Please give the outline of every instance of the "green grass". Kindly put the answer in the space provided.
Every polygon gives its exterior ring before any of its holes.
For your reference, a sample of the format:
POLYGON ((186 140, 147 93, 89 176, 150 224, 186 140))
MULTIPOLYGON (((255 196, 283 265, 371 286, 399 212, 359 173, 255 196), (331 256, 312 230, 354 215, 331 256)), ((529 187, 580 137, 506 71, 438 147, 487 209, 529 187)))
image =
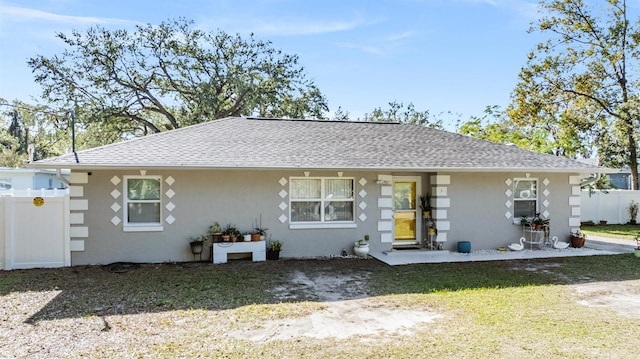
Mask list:
POLYGON ((636 235, 640 234, 640 225, 620 224, 613 224, 611 225, 603 225, 585 226, 581 227, 581 231, 588 235, 590 234, 595 235, 615 238, 628 239, 633 240, 636 235))
POLYGON ((147 265, 121 273, 113 273, 101 267, 81 267, 0 272, 0 303, 10 303, 15 296, 50 296, 41 306, 30 306, 26 313, 9 311, 10 305, 0 306, 0 313, 8 319, 23 315, 25 324, 14 322, 3 324, 9 337, 22 325, 34 325, 26 331, 48 330, 54 335, 72 335, 75 327, 90 328, 90 324, 102 319, 109 323, 114 336, 133 331, 138 339, 123 346, 109 343, 109 337, 104 337, 104 346, 84 348, 73 355, 95 357, 215 357, 238 358, 268 357, 303 358, 455 357, 459 358, 506 357, 580 358, 585 357, 631 357, 636 355, 639 342, 637 318, 624 316, 609 307, 588 307, 579 304, 571 285, 578 283, 629 283, 640 288, 640 261, 631 254, 620 255, 489 262, 426 264, 391 267, 374 260, 289 260, 263 263, 235 262, 224 265, 196 264, 169 264, 147 265), (407 333, 387 333, 341 340, 303 337, 265 342, 253 342, 243 338, 243 332, 263 326, 266 321, 298 318, 324 311, 332 303, 321 300, 307 288, 292 279, 296 273, 302 273, 313 281, 319 276, 342 278, 346 288, 359 283, 349 282, 349 278, 366 278, 368 306, 392 309, 427 310, 440 314, 440 319, 409 329, 407 333), (276 288, 284 288, 297 297, 283 300, 276 295, 276 288))

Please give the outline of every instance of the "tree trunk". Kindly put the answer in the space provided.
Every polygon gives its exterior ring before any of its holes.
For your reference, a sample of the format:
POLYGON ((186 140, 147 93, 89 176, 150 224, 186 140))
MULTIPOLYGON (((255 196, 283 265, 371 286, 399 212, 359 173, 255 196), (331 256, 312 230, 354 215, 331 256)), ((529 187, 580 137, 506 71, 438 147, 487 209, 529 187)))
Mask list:
POLYGON ((631 190, 639 190, 638 181, 638 168, 637 149, 637 145, 633 131, 633 129, 631 129, 628 135, 629 141, 629 163, 631 174, 631 190))

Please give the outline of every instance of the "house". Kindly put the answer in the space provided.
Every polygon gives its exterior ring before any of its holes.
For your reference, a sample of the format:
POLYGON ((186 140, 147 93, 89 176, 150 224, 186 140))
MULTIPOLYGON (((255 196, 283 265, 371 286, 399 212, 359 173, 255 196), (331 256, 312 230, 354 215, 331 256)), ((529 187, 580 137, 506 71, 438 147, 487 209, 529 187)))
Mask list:
POLYGON ((67 181, 68 173, 64 173, 58 174, 55 170, 46 169, 14 168, 0 167, 0 190, 7 189, 52 189, 56 188, 61 189, 66 187, 64 183, 67 181))
POLYGON ((205 233, 211 223, 236 224, 242 232, 253 229, 258 221, 268 229, 267 237, 284 243, 282 257, 317 257, 352 253, 353 242, 368 234, 371 251, 383 251, 420 244, 427 238, 433 240, 444 250, 456 250, 457 241, 470 241, 474 249, 496 248, 518 240, 522 235, 520 217, 533 217, 536 212, 551 220, 551 234, 564 238, 580 225, 580 175, 606 169, 565 158, 533 152, 417 125, 385 123, 241 118, 231 117, 83 151, 58 157, 36 161, 30 167, 70 169, 70 207, 72 264, 101 264, 119 261, 156 262, 194 260, 188 245, 188 237, 205 233), (431 199, 430 218, 423 221, 419 198, 429 195, 431 199), (438 230, 435 238, 426 236, 429 223, 438 230))

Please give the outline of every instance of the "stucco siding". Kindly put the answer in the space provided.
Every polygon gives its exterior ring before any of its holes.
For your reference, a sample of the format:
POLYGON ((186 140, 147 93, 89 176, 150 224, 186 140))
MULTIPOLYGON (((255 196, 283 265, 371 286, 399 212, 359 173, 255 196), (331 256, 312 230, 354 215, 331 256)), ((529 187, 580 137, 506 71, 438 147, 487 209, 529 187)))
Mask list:
POLYGON ((352 177, 355 181, 355 228, 329 229, 290 229, 288 183, 291 176, 302 177, 308 174, 313 177, 338 177, 337 171, 305 171, 187 170, 180 171, 166 170, 146 170, 145 175, 158 175, 162 177, 162 231, 152 232, 124 232, 122 222, 114 221, 114 216, 122 220, 123 194, 114 199, 114 190, 124 193, 122 178, 131 175, 141 175, 139 170, 123 171, 92 171, 84 188, 84 198, 88 203, 88 209, 84 216, 85 224, 89 229, 83 251, 72 252, 73 265, 88 264, 102 264, 120 261, 145 262, 188 261, 193 260, 188 244, 189 237, 205 233, 209 225, 217 221, 224 227, 228 222, 237 225, 241 231, 251 231, 262 214, 262 226, 268 228, 268 238, 284 242, 282 257, 314 257, 340 254, 343 248, 352 253, 353 242, 369 233, 371 250, 376 251, 390 249, 391 244, 381 243, 377 227, 379 216, 375 203, 380 190, 376 183, 377 173, 344 171, 340 173, 343 177, 352 177), (170 186, 164 180, 169 177, 173 179, 170 186), (166 193, 169 187, 173 193, 169 198, 166 193), (363 198, 359 194, 362 189, 366 194, 363 198), (282 202, 288 207, 283 210, 280 206, 282 202), (281 185, 282 178, 286 179, 287 184, 281 185), (165 208, 170 201, 172 210, 165 208), (169 223, 166 219, 170 216, 174 219, 169 223), (288 193, 283 198, 282 190, 288 193), (365 201, 364 209, 359 205, 365 201), (364 221, 359 217, 365 213, 364 221), (281 221, 283 215, 288 219, 281 221))
MULTIPOLYGON (((507 201, 513 202, 512 197, 505 194, 506 190, 512 190, 512 186, 507 184, 507 179, 522 178, 527 178, 527 173, 450 173, 451 182, 448 186, 448 196, 451 200, 448 215, 451 224, 445 249, 456 250, 458 241, 470 241, 473 249, 493 249, 518 241, 522 234, 522 229, 518 222, 518 218, 506 215, 511 207, 507 206, 507 201)), ((538 178, 538 208, 541 212, 548 211, 550 220, 550 236, 557 236, 565 242, 570 230, 569 221, 571 210, 568 199, 572 192, 572 187, 569 183, 569 174, 529 173, 529 178, 538 178), (547 199, 548 207, 541 204, 547 199), (544 190, 548 190, 548 197, 543 194, 544 190), (542 184, 546 178, 548 185, 542 184)))

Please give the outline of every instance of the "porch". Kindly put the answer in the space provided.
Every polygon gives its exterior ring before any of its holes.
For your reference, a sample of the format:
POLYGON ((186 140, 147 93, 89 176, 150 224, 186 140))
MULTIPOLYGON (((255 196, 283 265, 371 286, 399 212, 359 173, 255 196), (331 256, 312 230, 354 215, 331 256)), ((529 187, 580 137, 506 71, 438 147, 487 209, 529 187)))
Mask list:
POLYGON ((423 263, 435 263, 460 262, 509 260, 579 256, 606 255, 613 255, 633 252, 635 246, 632 241, 615 239, 603 237, 589 237, 584 248, 579 248, 553 249, 554 248, 534 249, 525 249, 521 251, 479 250, 468 253, 461 253, 453 251, 444 250, 404 249, 369 253, 372 257, 384 263, 392 266, 423 263))

